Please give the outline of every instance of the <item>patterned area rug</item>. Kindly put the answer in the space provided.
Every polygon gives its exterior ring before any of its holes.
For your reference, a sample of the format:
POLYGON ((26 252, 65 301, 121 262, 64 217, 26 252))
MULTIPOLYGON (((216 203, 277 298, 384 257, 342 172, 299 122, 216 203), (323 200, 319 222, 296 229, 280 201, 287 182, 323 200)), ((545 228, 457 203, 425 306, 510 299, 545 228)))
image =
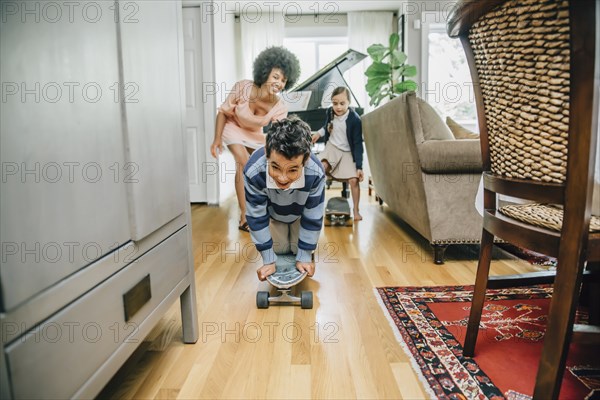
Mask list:
MULTIPOLYGON (((552 291, 550 286, 539 285, 534 287, 488 290, 488 300, 484 308, 482 320, 483 326, 480 331, 476 348, 476 356, 472 358, 462 358, 462 345, 466 329, 473 287, 469 286, 437 287, 393 287, 377 288, 376 292, 402 346, 409 356, 428 393, 432 398, 449 399, 529 399, 532 393, 544 336, 547 312, 552 291)), ((560 399, 590 399, 600 395, 600 347, 571 345, 561 390, 560 399)), ((585 321, 586 315, 578 315, 580 323, 585 321)))

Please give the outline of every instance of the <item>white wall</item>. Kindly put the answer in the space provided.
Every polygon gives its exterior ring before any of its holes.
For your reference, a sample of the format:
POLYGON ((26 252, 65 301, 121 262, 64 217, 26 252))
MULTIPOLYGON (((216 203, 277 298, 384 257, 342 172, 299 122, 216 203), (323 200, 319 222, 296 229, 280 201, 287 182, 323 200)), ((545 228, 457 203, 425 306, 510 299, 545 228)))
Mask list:
POLYGON ((303 37, 310 35, 325 37, 336 36, 347 36, 347 14, 338 14, 336 15, 316 15, 288 16, 285 22, 285 32, 287 37, 303 37))

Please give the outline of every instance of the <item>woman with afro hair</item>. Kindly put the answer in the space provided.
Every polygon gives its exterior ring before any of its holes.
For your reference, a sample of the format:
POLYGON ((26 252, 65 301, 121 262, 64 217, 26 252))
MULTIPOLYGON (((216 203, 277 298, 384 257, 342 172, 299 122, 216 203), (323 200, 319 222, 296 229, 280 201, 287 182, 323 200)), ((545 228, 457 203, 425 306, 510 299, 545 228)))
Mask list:
POLYGON ((300 74, 300 67, 298 58, 288 50, 282 47, 271 47, 262 51, 255 60, 253 66, 253 80, 243 80, 236 83, 227 98, 218 109, 215 129, 214 140, 211 146, 211 154, 215 158, 222 153, 224 143, 233 155, 236 165, 235 188, 241 215, 239 230, 249 231, 248 225, 246 221, 246 209, 244 189, 243 170, 252 152, 256 149, 265 145, 265 136, 262 129, 273 121, 277 121, 287 117, 288 111, 284 101, 277 95, 283 91, 293 87, 300 74))

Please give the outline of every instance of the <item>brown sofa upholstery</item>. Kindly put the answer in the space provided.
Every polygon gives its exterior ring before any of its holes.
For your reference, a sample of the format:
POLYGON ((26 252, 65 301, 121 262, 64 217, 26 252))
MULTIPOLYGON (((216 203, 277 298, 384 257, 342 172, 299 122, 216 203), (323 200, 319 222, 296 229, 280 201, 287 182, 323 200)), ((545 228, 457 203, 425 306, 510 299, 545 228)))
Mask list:
POLYGON ((455 243, 479 243, 481 236, 482 218, 474 206, 482 169, 479 139, 456 140, 441 119, 427 103, 417 97, 414 92, 408 92, 367 114, 362 117, 363 131, 374 187, 377 194, 396 214, 430 242, 435 249, 434 262, 441 265, 447 245, 455 243))

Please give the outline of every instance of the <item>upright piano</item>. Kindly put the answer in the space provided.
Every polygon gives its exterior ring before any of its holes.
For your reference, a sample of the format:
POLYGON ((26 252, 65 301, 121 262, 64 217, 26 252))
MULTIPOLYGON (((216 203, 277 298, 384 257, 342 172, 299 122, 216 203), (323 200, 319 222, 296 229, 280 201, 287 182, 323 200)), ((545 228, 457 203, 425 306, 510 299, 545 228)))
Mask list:
POLYGON ((326 111, 330 104, 331 94, 336 87, 341 86, 347 86, 353 98, 350 105, 356 110, 359 115, 362 115, 364 110, 360 105, 342 74, 364 59, 366 55, 355 50, 349 49, 324 67, 318 71, 305 81, 298 85, 288 92, 283 94, 284 100, 287 100, 290 115, 294 114, 310 125, 312 131, 318 131, 323 125, 326 118, 326 111))

